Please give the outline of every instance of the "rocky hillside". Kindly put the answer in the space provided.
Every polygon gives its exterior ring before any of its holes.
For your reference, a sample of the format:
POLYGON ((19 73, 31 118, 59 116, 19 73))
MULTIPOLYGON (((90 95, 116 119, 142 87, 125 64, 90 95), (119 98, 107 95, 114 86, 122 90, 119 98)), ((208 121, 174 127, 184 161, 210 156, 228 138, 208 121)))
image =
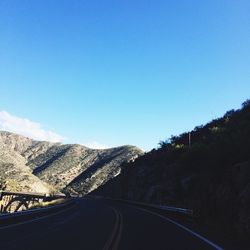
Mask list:
POLYGON ((247 101, 242 104, 242 108, 238 110, 230 110, 221 118, 216 119, 203 126, 198 126, 192 131, 177 136, 173 136, 168 140, 160 143, 160 147, 140 157, 133 162, 128 164, 117 178, 111 181, 101 188, 97 189, 95 193, 110 196, 153 203, 158 203, 192 208, 199 214, 201 219, 210 223, 213 221, 225 226, 223 230, 229 229, 237 235, 249 237, 250 233, 250 101, 247 101))
POLYGON ((36 143, 27 138, 6 132, 0 132, 0 189, 4 189, 14 191, 28 191, 48 193, 56 190, 46 183, 40 180, 39 178, 32 174, 32 170, 26 165, 27 161, 25 157, 23 157, 24 152, 36 143))
POLYGON ((56 143, 37 141, 18 135, 0 130, 0 179, 2 187, 7 190, 45 192, 62 191, 78 194, 85 194, 93 190, 119 174, 121 170, 121 165, 126 162, 132 161, 139 156, 143 154, 141 150, 133 146, 125 146, 102 150, 95 150, 76 144, 65 145, 56 143))

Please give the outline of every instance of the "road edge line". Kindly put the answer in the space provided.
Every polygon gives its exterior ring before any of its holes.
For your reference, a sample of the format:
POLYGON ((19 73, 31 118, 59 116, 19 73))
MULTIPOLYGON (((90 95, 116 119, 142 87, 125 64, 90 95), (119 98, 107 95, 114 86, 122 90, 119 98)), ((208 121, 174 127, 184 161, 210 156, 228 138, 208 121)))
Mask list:
MULTIPOLYGON (((205 242, 213 247, 217 250, 225 250, 219 246, 206 238, 203 236, 197 233, 177 222, 173 220, 163 216, 159 214, 146 209, 133 206, 135 208, 154 215, 159 217, 179 227, 188 232, 194 236, 195 236, 201 240, 205 242)), ((132 207, 131 204, 130 206, 132 207)))

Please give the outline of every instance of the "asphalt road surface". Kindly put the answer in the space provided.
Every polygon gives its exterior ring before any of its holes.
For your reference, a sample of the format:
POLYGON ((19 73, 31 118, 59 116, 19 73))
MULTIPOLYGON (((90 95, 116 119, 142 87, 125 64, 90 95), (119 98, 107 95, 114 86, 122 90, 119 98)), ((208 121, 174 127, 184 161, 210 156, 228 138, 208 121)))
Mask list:
POLYGON ((64 250, 144 250, 150 249, 155 250, 170 250, 181 249, 192 250, 221 249, 206 239, 199 236, 185 228, 181 225, 167 218, 145 209, 119 202, 101 199, 81 199, 77 199, 75 205, 51 215, 24 223, 0 228, 0 249, 7 250, 11 249, 26 250, 51 250, 59 249, 64 250))

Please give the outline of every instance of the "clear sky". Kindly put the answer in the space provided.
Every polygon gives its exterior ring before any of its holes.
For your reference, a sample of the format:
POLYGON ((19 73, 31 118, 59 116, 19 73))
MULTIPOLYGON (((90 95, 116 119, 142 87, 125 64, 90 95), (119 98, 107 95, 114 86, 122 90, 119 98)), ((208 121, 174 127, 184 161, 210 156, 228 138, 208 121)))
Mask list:
POLYGON ((33 134, 40 133, 40 138, 50 139, 55 136, 66 143, 80 143, 90 145, 104 145, 111 147, 126 144, 136 145, 146 150, 156 147, 159 141, 189 130, 224 114, 227 110, 240 107, 241 103, 250 97, 250 0, 242 0, 132 0, 0 0, 0 129, 26 133, 35 130, 33 134))

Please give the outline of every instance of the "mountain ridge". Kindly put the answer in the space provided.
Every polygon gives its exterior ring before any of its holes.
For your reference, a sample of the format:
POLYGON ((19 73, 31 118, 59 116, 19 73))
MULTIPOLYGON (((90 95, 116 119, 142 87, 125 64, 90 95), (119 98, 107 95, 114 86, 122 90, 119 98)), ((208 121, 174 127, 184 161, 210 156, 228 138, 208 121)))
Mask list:
POLYGON ((91 149, 79 144, 66 144, 32 140, 30 138, 6 131, 0 131, 0 147, 1 151, 0 160, 0 170, 2 182, 6 182, 6 179, 18 182, 14 186, 9 185, 5 183, 5 188, 27 191, 39 191, 39 186, 44 186, 43 191, 49 192, 62 191, 73 192, 79 194, 84 194, 105 183, 120 173, 122 164, 132 160, 143 154, 143 151, 136 147, 128 145, 107 149, 91 149), (4 173, 3 169, 9 173, 11 167, 14 172, 27 177, 26 183, 22 178, 23 183, 20 184, 20 180, 14 175, 4 173), (75 184, 79 182, 83 185, 86 180, 88 184, 88 189, 80 188, 75 184), (33 188, 29 180, 37 180, 37 188, 33 188), (84 174, 85 171, 89 171, 89 175, 84 174), (71 181, 74 185, 74 188, 71 187, 71 181), (97 174, 101 174, 101 177, 97 174))
POLYGON ((191 131, 183 133, 178 136, 173 136, 169 139, 161 142, 159 148, 153 150, 136 159, 133 163, 129 163, 123 168, 122 172, 117 178, 110 180, 107 184, 96 189, 92 194, 157 204, 163 204, 181 207, 185 207, 193 209, 200 219, 204 222, 222 226, 224 231, 232 235, 249 239, 250 233, 250 99, 243 103, 241 108, 236 110, 230 110, 224 114, 224 116, 213 120, 204 125, 198 126, 191 131))

